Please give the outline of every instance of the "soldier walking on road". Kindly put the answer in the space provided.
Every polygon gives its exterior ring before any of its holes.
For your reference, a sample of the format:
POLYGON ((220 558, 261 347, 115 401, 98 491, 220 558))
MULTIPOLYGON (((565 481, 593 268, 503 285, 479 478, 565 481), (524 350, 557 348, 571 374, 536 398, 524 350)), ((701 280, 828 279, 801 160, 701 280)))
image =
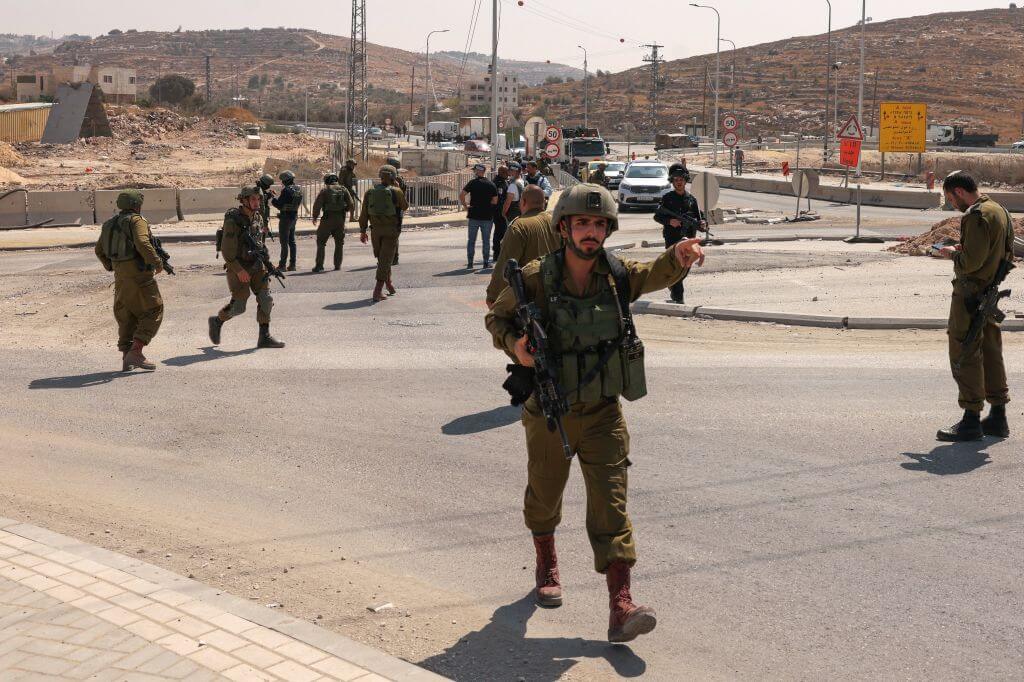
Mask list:
MULTIPOLYGON (((595 570, 606 575, 610 604, 608 640, 622 643, 652 630, 656 624, 655 610, 633 603, 629 576, 636 557, 631 523, 626 511, 629 437, 618 396, 634 401, 646 394, 642 346, 636 336, 628 305, 644 293, 661 289, 679 279, 694 263, 703 263, 703 254, 696 239, 679 242, 652 262, 621 261, 603 248, 606 238, 618 228, 616 202, 609 191, 595 184, 579 184, 561 194, 551 218, 566 246, 524 267, 522 273, 527 299, 539 308, 550 346, 549 357, 570 408, 562 419, 572 453, 578 455, 587 492, 587 531, 594 554, 595 570)), ((532 531, 536 554, 536 601, 543 606, 559 606, 563 600, 553 533, 560 523, 563 493, 570 471, 571 460, 565 458, 559 433, 551 431, 534 394, 524 404, 523 416, 528 452, 528 477, 524 514, 527 527, 532 531)), ((535 361, 516 319, 517 302, 513 288, 505 288, 485 318, 496 347, 503 350, 519 364, 531 368, 535 361)))
POLYGON ((990 316, 985 319, 981 333, 965 349, 964 344, 979 295, 993 283, 1002 262, 1011 261, 1014 233, 1009 215, 1004 208, 979 191, 975 180, 964 171, 956 171, 944 178, 943 189, 946 201, 965 214, 961 221, 961 238, 959 244, 940 248, 938 255, 953 260, 955 277, 948 325, 949 353, 954 378, 959 388, 959 404, 965 411, 961 421, 937 432, 937 439, 943 441, 963 441, 978 440, 987 435, 1005 438, 1010 436, 1005 407, 1010 400, 1003 357, 1001 332, 998 322, 990 316), (979 417, 987 399, 991 406, 989 415, 983 420, 979 417))
MULTIPOLYGON (((689 176, 685 166, 677 163, 672 165, 669 170, 669 176, 673 189, 664 194, 660 204, 654 215, 654 220, 663 225, 663 237, 667 249, 684 239, 691 239, 695 237, 699 227, 706 226, 696 198, 685 190, 689 176), (683 216, 689 219, 685 222, 677 216, 683 216)), ((670 287, 670 297, 672 302, 680 304, 684 303, 684 274, 683 278, 670 287)))
MULTIPOLYGON (((409 200, 408 186, 401 175, 401 163, 399 159, 395 157, 388 157, 385 162, 394 168, 396 172, 395 181, 398 187, 402 192, 408 203, 409 200)), ((399 265, 399 241, 395 242, 395 253, 393 261, 393 265, 399 265)), ((404 215, 400 213, 398 224, 398 233, 401 234, 404 215)))
MULTIPOLYGON (((355 173, 356 161, 350 158, 345 162, 344 167, 338 172, 339 184, 348 189, 352 197, 358 200, 357 183, 357 179, 355 173)), ((355 221, 357 217, 355 212, 356 206, 354 202, 350 215, 350 219, 355 221)))
POLYGON ((514 259, 522 266, 562 247, 562 241, 556 230, 552 230, 551 213, 543 210, 545 199, 542 191, 539 187, 531 186, 523 192, 521 203, 524 213, 512 222, 505 236, 498 256, 495 261, 494 267, 487 290, 486 300, 488 307, 492 307, 499 294, 507 285, 504 276, 504 268, 509 259, 514 259))
POLYGON ((226 212, 223 227, 221 250, 224 257, 227 281, 231 298, 218 314, 208 319, 210 340, 215 345, 220 345, 222 325, 228 320, 245 312, 250 293, 256 295, 259 330, 257 348, 282 348, 285 344, 271 336, 269 330, 273 301, 269 288, 270 273, 257 252, 253 251, 252 244, 265 248, 259 241, 263 226, 260 211, 260 195, 254 187, 247 187, 242 189, 237 198, 241 205, 226 212), (247 232, 253 238, 251 245, 242 232, 247 232))
POLYGON ((152 341, 162 323, 163 301, 154 275, 163 271, 163 262, 156 250, 149 224, 141 214, 143 195, 139 190, 126 190, 117 195, 116 205, 120 212, 102 225, 100 237, 95 247, 95 253, 105 269, 114 272, 114 316, 118 326, 118 348, 122 354, 122 372, 137 368, 152 371, 157 367, 145 358, 141 349, 152 341))
POLYGON ((296 238, 295 234, 299 208, 301 207, 303 199, 301 188, 295 184, 295 175, 290 171, 283 171, 279 177, 284 186, 280 197, 273 197, 271 201, 272 205, 279 210, 279 235, 281 251, 278 269, 292 271, 296 270, 296 238))
POLYGON ((339 177, 333 173, 325 176, 324 180, 325 186, 318 195, 312 208, 312 221, 315 226, 320 219, 321 210, 324 214, 316 233, 316 252, 315 265, 312 271, 316 273, 323 272, 326 242, 333 237, 335 245, 333 262, 335 271, 340 270, 343 258, 346 213, 354 211, 355 201, 348 189, 339 184, 339 177))
POLYGON ((373 252, 377 260, 376 283, 372 297, 375 302, 384 301, 387 297, 382 293, 385 285, 390 296, 397 292, 391 280, 391 271, 395 252, 398 243, 401 212, 407 209, 408 205, 402 192, 396 185, 397 171, 393 166, 385 164, 378 171, 380 182, 368 190, 363 197, 359 219, 360 233, 360 241, 365 244, 369 239, 367 231, 371 229, 373 252))

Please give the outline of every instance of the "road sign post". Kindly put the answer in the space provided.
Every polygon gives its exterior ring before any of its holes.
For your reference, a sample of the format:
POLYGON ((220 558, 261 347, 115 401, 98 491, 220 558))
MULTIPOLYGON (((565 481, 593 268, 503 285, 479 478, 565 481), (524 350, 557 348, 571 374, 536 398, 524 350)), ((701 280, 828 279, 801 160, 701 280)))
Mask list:
MULTIPOLYGON (((860 167, 860 150, 864 137, 863 131, 856 115, 850 117, 840 130, 837 136, 841 144, 841 164, 847 168, 847 187, 849 167, 860 167), (851 154, 855 155, 854 163, 848 164, 842 160, 845 148, 848 161, 851 154)), ((857 184, 856 221, 856 234, 843 240, 847 243, 883 243, 882 239, 875 237, 865 237, 860 235, 862 196, 861 185, 857 184)))
POLYGON ((879 151, 883 153, 890 152, 923 153, 926 149, 927 115, 927 105, 923 103, 891 102, 881 102, 880 107, 879 134, 879 151))

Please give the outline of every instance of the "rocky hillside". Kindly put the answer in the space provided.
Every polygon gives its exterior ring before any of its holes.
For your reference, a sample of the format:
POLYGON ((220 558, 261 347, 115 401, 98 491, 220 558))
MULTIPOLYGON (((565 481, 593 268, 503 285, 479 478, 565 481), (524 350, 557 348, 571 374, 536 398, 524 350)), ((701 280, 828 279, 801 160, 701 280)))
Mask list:
MULTIPOLYGON (((867 24, 866 42, 865 125, 871 122, 872 100, 917 101, 929 104, 929 121, 940 123, 962 122, 974 130, 998 132, 1004 144, 1021 138, 1023 106, 1015 91, 1024 78, 1024 9, 996 9, 982 11, 945 13, 867 24)), ((777 41, 721 53, 722 71, 720 105, 723 110, 735 107, 745 125, 744 136, 800 131, 817 135, 822 134, 827 55, 826 34, 777 41)), ((701 120, 707 67, 711 84, 707 89, 707 120, 711 131, 715 54, 665 62, 658 130, 675 130, 680 124, 701 120)), ((590 116, 604 131, 622 135, 626 118, 633 121, 634 129, 651 130, 648 113, 649 67, 641 67, 591 80, 590 116)), ((525 108, 565 124, 582 123, 582 82, 527 89, 521 99, 525 108)), ((856 110, 860 28, 850 27, 832 32, 833 61, 841 61, 839 96, 840 122, 856 110)))
MULTIPOLYGON (((548 77, 553 76, 563 79, 582 79, 584 70, 572 66, 535 61, 508 60, 499 58, 498 67, 500 71, 510 71, 518 74, 520 84, 524 86, 534 86, 542 84, 548 77)), ((486 72, 490 64, 491 58, 489 54, 470 52, 467 56, 467 69, 471 64, 473 72, 486 72)), ((461 63, 463 56, 462 52, 451 51, 437 52, 437 55, 452 59, 461 63)), ((435 56, 432 52, 432 61, 435 56)))

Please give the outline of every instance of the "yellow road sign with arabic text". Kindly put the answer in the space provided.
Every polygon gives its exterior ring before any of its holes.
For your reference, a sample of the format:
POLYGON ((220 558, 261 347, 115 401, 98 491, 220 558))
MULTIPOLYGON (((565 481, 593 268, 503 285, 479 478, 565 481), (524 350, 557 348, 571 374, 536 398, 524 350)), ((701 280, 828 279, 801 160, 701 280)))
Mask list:
POLYGON ((926 151, 927 116, 927 105, 923 103, 891 102, 880 103, 879 152, 902 152, 921 153, 926 151))

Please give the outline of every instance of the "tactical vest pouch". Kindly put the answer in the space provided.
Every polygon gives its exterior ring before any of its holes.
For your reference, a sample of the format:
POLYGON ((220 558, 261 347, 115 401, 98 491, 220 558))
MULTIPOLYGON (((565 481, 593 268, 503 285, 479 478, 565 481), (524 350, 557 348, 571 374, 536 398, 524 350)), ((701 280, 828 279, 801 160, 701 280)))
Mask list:
POLYGON ((301 189, 293 184, 291 190, 287 204, 285 204, 286 210, 293 212, 297 212, 301 206, 303 201, 303 197, 301 189))
POLYGON ((136 259, 137 254, 130 226, 131 215, 120 214, 105 221, 101 228, 100 242, 102 250, 111 261, 118 262, 136 259))
POLYGON ((644 397, 647 393, 644 359, 644 346, 640 338, 632 337, 620 346, 619 353, 624 384, 621 396, 630 402, 644 397))
POLYGON ((389 186, 377 185, 370 190, 367 197, 367 210, 370 215, 391 217, 397 215, 394 196, 389 186))
POLYGON ((334 189, 328 187, 328 193, 324 202, 324 212, 337 213, 344 213, 349 207, 346 190, 340 188, 334 189))

